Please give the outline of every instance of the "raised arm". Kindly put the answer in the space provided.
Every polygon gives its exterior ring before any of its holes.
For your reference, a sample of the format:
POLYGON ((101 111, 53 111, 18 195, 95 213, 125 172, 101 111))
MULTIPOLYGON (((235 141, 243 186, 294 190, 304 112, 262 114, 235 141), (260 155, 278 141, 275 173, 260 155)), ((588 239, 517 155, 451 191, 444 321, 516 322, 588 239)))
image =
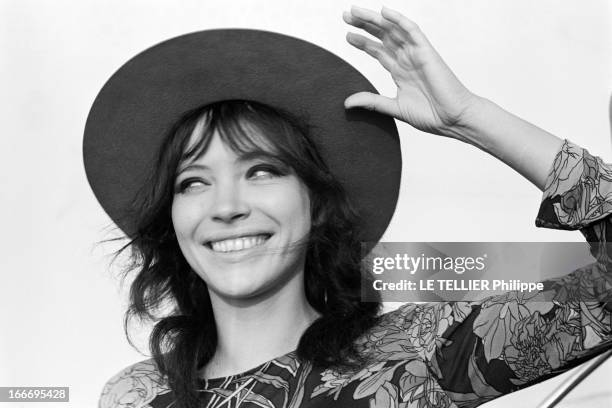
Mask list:
POLYGON ((350 44, 376 58, 391 75, 397 86, 397 95, 392 98, 366 92, 362 92, 349 96, 345 102, 345 108, 364 108, 378 111, 405 122, 422 131, 460 140, 473 145, 496 157, 514 169, 542 190, 555 155, 559 150, 562 140, 506 111, 491 101, 472 93, 460 82, 415 23, 395 11, 384 7, 380 13, 354 6, 350 11, 343 14, 345 22, 374 36, 377 41, 355 33, 348 33, 347 40, 350 44))
POLYGON ((456 77, 415 24, 395 11, 383 9, 381 13, 355 7, 343 15, 346 22, 371 34, 377 41, 358 34, 348 34, 347 42, 375 57, 391 75, 397 86, 397 96, 389 97, 362 92, 349 96, 345 103, 347 108, 366 108, 390 115, 428 133, 454 138, 476 146, 503 161, 545 192, 536 222, 538 226, 562 229, 580 229, 587 239, 597 262, 561 277, 544 282, 544 290, 536 294, 510 292, 478 302, 442 302, 423 304, 407 304, 385 316, 380 330, 364 341, 365 347, 385 359, 405 360, 403 364, 386 365, 384 370, 393 370, 385 387, 390 397, 417 406, 476 406, 505 394, 536 383, 566 370, 612 346, 612 281, 609 243, 612 239, 612 168, 580 147, 564 141, 504 110, 492 102, 469 91, 456 77))
POLYGON ((475 407, 503 395, 531 385, 563 372, 612 347, 612 279, 609 243, 612 238, 612 168, 578 146, 565 141, 554 160, 536 223, 541 226, 564 229, 580 229, 587 238, 596 261, 562 277, 545 281, 542 292, 513 291, 474 302, 436 302, 417 304, 409 303, 383 316, 375 331, 367 334, 360 344, 379 361, 387 362, 377 373, 378 378, 388 379, 376 394, 376 400, 394 400, 410 407, 440 407, 463 406, 475 407))

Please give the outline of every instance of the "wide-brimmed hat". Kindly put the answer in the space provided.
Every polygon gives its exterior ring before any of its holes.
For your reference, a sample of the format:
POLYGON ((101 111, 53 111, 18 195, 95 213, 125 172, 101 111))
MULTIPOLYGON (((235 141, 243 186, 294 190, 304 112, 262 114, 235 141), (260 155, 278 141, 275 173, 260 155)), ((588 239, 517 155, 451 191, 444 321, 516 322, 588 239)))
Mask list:
POLYGON ((83 151, 86 174, 97 199, 114 222, 130 237, 135 231, 135 225, 126 215, 137 193, 147 178, 164 137, 172 127, 185 113, 201 106, 226 100, 245 100, 259 102, 306 119, 312 130, 311 137, 332 172, 343 185, 350 199, 363 218, 361 241, 377 242, 385 231, 395 209, 400 185, 401 159, 399 139, 394 121, 389 117, 362 109, 347 111, 342 104, 345 98, 358 91, 377 92, 371 83, 348 63, 323 48, 302 40, 272 32, 244 29, 222 29, 196 32, 167 40, 140 53, 124 64, 105 84, 94 101, 85 126, 83 151))

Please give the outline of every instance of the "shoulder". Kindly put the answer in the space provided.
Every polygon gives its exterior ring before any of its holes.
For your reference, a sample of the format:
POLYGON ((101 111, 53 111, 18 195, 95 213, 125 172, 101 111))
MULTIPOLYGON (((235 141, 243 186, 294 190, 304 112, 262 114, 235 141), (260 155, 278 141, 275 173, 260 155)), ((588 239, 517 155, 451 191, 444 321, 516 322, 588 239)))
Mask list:
POLYGON ((169 392, 170 390, 164 377, 161 375, 152 359, 148 359, 129 366, 123 369, 107 381, 103 388, 100 398, 98 408, 150 408, 149 404, 156 396, 169 392))

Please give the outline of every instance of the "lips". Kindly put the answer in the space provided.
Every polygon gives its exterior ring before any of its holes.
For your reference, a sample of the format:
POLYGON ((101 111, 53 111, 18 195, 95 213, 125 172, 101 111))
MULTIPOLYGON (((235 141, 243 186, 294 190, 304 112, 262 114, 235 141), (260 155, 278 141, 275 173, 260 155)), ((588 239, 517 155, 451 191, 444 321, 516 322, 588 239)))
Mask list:
POLYGON ((260 246, 270 238, 271 234, 264 234, 244 235, 240 236, 217 240, 208 241, 206 244, 212 251, 222 253, 235 252, 249 249, 260 246))

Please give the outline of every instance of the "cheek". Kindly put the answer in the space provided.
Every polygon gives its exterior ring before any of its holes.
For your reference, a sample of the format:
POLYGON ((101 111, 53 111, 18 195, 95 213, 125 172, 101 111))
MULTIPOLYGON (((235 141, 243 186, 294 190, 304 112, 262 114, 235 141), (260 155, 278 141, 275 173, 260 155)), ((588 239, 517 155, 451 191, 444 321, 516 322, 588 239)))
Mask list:
POLYGON ((305 188, 299 188, 295 193, 291 195, 292 199, 286 200, 284 204, 286 211, 285 215, 287 219, 301 235, 307 234, 310 230, 311 226, 311 205, 309 195, 305 188))
POLYGON ((176 235, 180 243, 181 237, 183 239, 192 235, 194 230, 197 225, 197 221, 199 218, 198 210, 189 204, 188 200, 180 199, 175 199, 172 204, 171 215, 173 225, 176 235))
POLYGON ((295 238, 300 238, 309 232, 311 224, 310 207, 310 201, 308 191, 297 182, 293 185, 274 186, 273 188, 253 192, 252 208, 275 220, 280 226, 286 235, 295 238))
POLYGON ((186 200, 174 200, 171 209, 171 215, 173 226, 178 244, 183 256, 190 266, 195 271, 206 281, 199 270, 196 252, 197 252, 197 243, 195 240, 199 216, 195 208, 186 200))

